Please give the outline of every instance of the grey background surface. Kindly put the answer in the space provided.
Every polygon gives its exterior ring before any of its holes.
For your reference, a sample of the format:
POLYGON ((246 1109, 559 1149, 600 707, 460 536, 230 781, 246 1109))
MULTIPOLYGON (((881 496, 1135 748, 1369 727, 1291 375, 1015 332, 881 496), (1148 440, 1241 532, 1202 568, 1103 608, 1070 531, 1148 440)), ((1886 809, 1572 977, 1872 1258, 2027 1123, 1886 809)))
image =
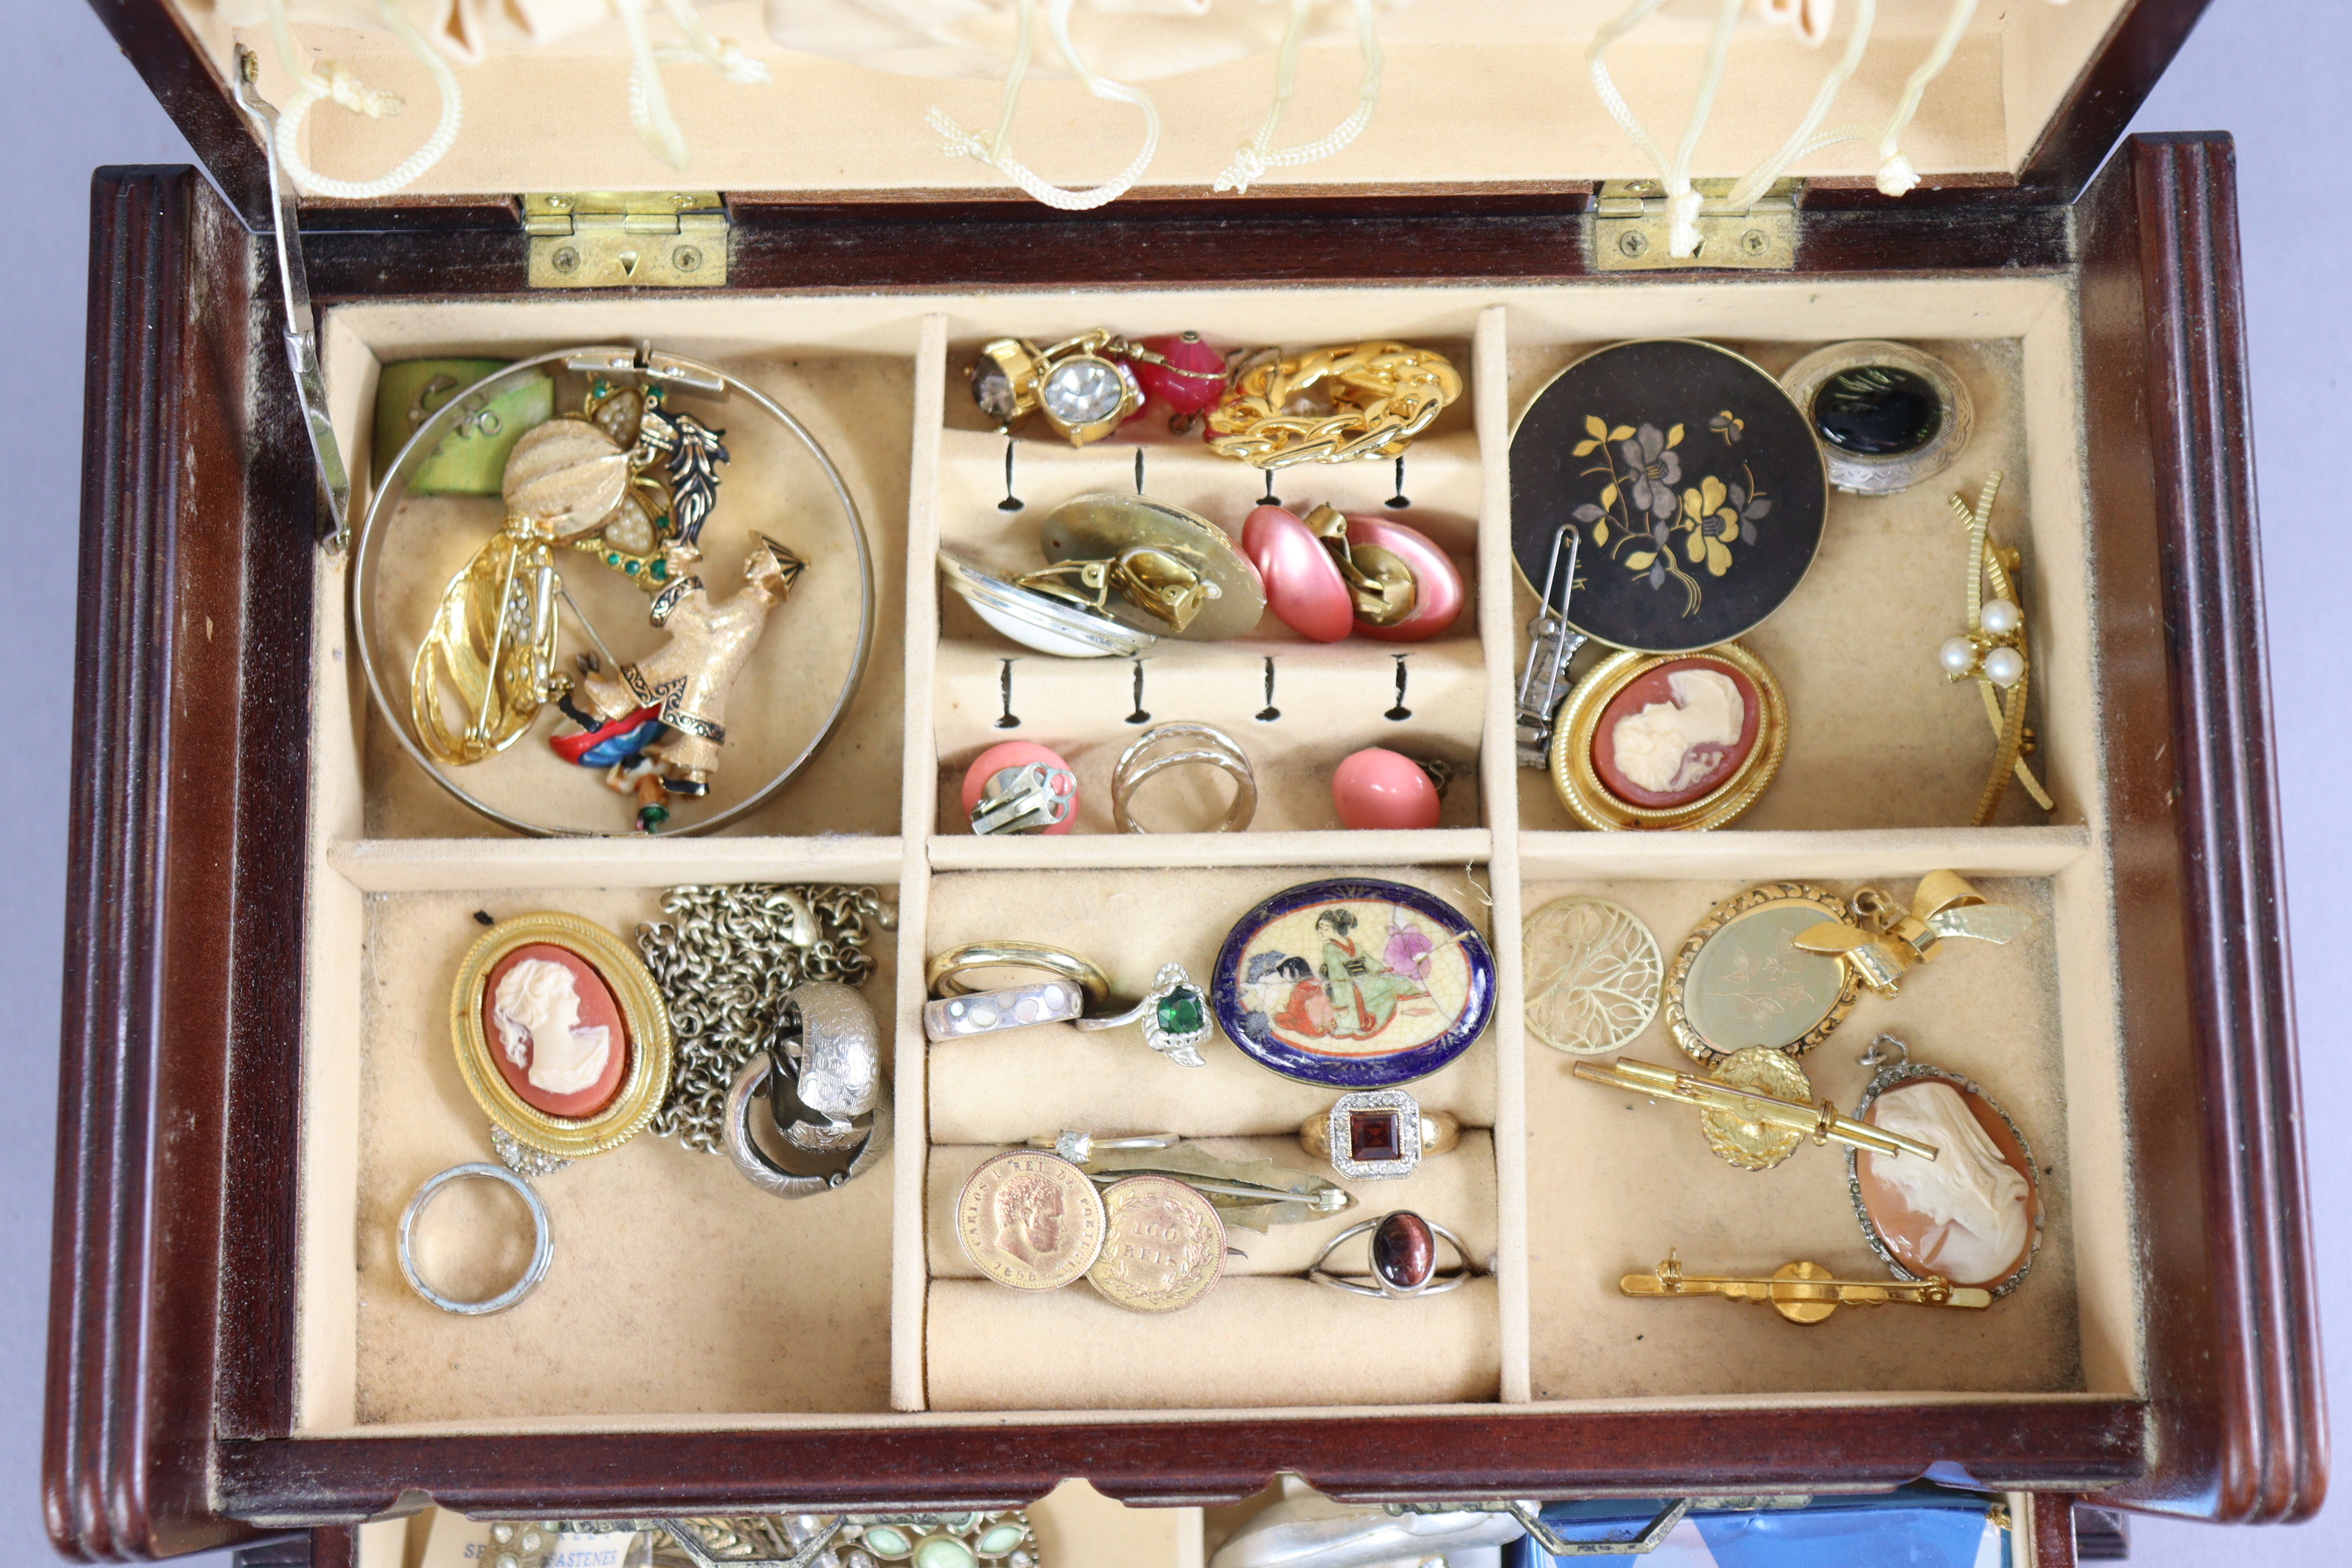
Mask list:
MULTIPOLYGON (((2352 557, 2352 421, 2346 393, 2352 334, 2345 260, 2352 252, 2352 202, 2345 195, 2352 9, 2332 0, 2219 0, 2135 125, 2137 130, 2231 130, 2237 137, 2280 785, 2299 962, 2297 984, 2320 1282, 2334 1366, 2352 1369, 2352 1097, 2334 931, 2352 880, 2352 820, 2337 799, 2352 769, 2352 724, 2344 718, 2345 583, 2352 557)), ((0 102, 0 188, 15 237, 0 288, 0 364, 10 458, 0 515, 0 576, 10 608, 5 661, 18 742, 0 857, 0 994, 10 999, 0 1118, 0 1258, 16 1260, 0 1298, 0 1564, 49 1562, 38 1494, 68 804, 76 736, 70 725, 89 173, 97 164, 192 161, 179 137, 89 10, 71 0, 8 0, 16 77, 0 102)), ((2225 1531, 2176 1521, 2133 1521, 2133 1561, 2162 1564, 2341 1565, 2352 1562, 2352 1503, 2300 1528, 2225 1531)))

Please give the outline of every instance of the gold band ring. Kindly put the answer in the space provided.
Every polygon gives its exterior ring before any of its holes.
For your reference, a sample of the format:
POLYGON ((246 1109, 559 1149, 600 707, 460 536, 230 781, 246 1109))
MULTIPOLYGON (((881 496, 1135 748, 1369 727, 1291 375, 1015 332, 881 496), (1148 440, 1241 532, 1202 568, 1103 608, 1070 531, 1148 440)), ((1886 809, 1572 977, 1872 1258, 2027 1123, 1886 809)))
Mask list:
POLYGON ((1076 984, 1087 995, 1090 1007, 1099 1010, 1108 1000, 1111 988, 1108 977, 1095 964, 1063 949, 1028 942, 1004 941, 964 944, 934 956, 926 969, 927 994, 938 998, 972 994, 976 989, 957 978, 963 973, 988 968, 1013 968, 1046 971, 1076 984))

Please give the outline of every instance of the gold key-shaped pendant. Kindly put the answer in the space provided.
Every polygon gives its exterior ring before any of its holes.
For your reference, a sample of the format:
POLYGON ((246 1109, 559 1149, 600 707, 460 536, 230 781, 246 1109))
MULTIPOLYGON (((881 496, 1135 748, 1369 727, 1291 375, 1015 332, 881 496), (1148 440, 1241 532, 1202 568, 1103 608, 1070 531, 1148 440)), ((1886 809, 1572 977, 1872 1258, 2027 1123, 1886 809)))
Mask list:
POLYGON ((1981 1288, 1954 1286, 1938 1277, 1916 1281, 1866 1281, 1837 1279, 1822 1266, 1804 1260, 1785 1264, 1769 1279, 1688 1276, 1683 1272, 1676 1252, 1671 1248, 1667 1258, 1649 1273, 1626 1274, 1619 1284, 1623 1295, 1652 1298, 1719 1296, 1736 1301, 1769 1303, 1786 1321, 1803 1325, 1819 1324, 1839 1307, 1903 1304, 1980 1310, 1990 1305, 1991 1293, 1981 1288))

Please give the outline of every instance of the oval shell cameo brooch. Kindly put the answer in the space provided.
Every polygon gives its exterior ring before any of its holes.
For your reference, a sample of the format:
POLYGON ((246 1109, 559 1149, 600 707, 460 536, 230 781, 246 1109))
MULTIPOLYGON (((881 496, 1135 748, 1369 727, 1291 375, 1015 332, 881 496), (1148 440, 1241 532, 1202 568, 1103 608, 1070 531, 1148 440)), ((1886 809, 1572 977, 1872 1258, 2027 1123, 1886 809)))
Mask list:
POLYGON ((450 1019, 458 1064, 470 1091, 497 1128, 532 1150, 566 1160, 615 1148, 649 1123, 668 1089, 673 1044, 667 1012, 649 971, 622 940, 593 922, 560 912, 538 912, 504 920, 482 933, 462 960, 452 994, 450 1019))
POLYGON ((2015 1289, 2030 1268, 2041 1241, 2043 1215, 2042 1194, 2031 1148, 2014 1121, 1978 1083, 1961 1074, 1910 1061, 1904 1042, 1882 1034, 1861 1059, 1864 1066, 1882 1068, 1854 1107, 1854 1117, 1875 1127, 1930 1142, 1939 1151, 1936 1161, 1890 1160, 1866 1151, 1849 1152, 1848 1186, 1856 1215, 1873 1248, 1902 1279, 1942 1279, 1952 1284, 1984 1287, 1997 1299, 2015 1289))
POLYGON ((1441 898, 1405 884, 1368 879, 1337 879, 1294 886, 1265 900, 1238 921, 1223 944, 1213 978, 1213 1004, 1221 1027, 1247 1056, 1286 1078, 1347 1089, 1384 1088, 1425 1077, 1456 1058, 1485 1031, 1495 1009, 1496 973, 1491 949, 1466 915, 1441 898))

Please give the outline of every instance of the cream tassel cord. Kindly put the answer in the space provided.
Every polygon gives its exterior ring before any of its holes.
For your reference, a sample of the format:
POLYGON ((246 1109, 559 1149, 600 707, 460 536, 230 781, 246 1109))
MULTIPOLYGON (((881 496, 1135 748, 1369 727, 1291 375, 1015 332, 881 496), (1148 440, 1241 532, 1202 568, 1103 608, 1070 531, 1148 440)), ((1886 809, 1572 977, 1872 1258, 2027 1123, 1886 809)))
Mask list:
MULTIPOLYGON (((1874 142, 1879 162, 1874 181, 1881 194, 1901 197, 1921 183, 1916 170, 1900 147, 1900 139, 1916 114, 1928 86, 1946 68, 1978 10, 1978 0, 1953 0, 1931 52, 1910 74, 1894 112, 1883 127, 1858 122, 1818 132, 1838 92, 1860 66, 1876 19, 1876 0, 1858 0, 1853 30, 1841 60, 1827 75, 1804 120, 1781 148, 1740 179, 1721 203, 1722 210, 1744 211, 1795 162, 1849 140, 1874 142)), ((1646 132, 1612 79, 1604 58, 1612 46, 1658 10, 1664 0, 1635 0, 1629 9, 1600 31, 1587 49, 1588 68, 1601 104, 1662 176, 1669 205, 1669 255, 1681 259, 1696 255, 1699 242, 1696 222, 1705 200, 1693 187, 1690 171, 1696 142, 1713 108, 1744 0, 1722 0, 1682 142, 1671 160, 1646 132)), ((1758 0, 1767 22, 1791 26, 1800 40, 1812 47, 1826 39, 1833 14, 1833 0, 1758 0)))
POLYGON ((1318 141, 1276 152, 1268 147, 1295 91, 1298 57, 1312 0, 1292 0, 1291 15, 1280 53, 1276 98, 1255 139, 1240 147, 1227 170, 1214 181, 1213 191, 1244 193, 1271 169, 1295 167, 1318 162, 1346 149, 1369 124, 1376 109, 1384 67, 1384 57, 1379 44, 1371 0, 1355 0, 1363 69, 1358 108, 1339 126, 1318 141))
POLYGON ((462 99, 451 68, 426 43, 394 0, 377 0, 376 9, 383 23, 431 73, 441 97, 440 122, 425 142, 388 174, 373 181, 347 181, 320 174, 310 168, 301 153, 299 132, 310 110, 328 99, 353 112, 377 119, 399 113, 404 101, 395 94, 365 89, 348 67, 332 60, 321 61, 317 71, 305 67, 292 37, 284 0, 268 0, 271 29, 279 63, 297 85, 281 111, 276 137, 278 159, 299 187, 307 193, 341 199, 376 199, 405 188, 438 163, 457 139, 463 119, 462 99))
POLYGON ((1032 53, 1035 0, 1019 0, 1017 41, 994 136, 987 141, 963 130, 940 108, 931 109, 926 123, 947 139, 941 150, 950 156, 969 156, 999 170, 1033 198, 1062 211, 1081 211, 1101 206, 1125 194, 1141 176, 1159 151, 1160 123, 1156 107, 1143 92, 1097 76, 1084 62, 1071 40, 1067 24, 1074 0, 1049 0, 1047 24, 1057 49, 1090 93, 1097 99, 1131 104, 1142 111, 1146 133, 1140 149, 1128 168, 1104 184, 1086 189, 1069 189, 1047 183, 1010 154, 1012 125, 1032 53))
MULTIPOLYGON (((277 58, 297 87, 281 110, 277 137, 278 160, 305 193, 349 200, 374 200, 405 189, 436 165, 455 142, 463 122, 463 97, 451 67, 419 33, 397 0, 375 0, 381 22, 431 74, 441 99, 441 117, 429 140, 389 173, 371 181, 349 181, 318 174, 302 155, 299 132, 311 108, 330 99, 350 111, 378 119, 398 114, 404 105, 397 94, 366 88, 342 62, 323 59, 315 69, 306 65, 293 37, 284 0, 268 0, 277 58)), ((676 169, 687 168, 688 145, 671 111, 658 68, 663 59, 700 59, 730 82, 756 86, 772 80, 768 68, 709 30, 689 0, 662 0, 665 8, 685 40, 684 47, 655 45, 647 26, 644 0, 610 0, 625 37, 632 62, 627 102, 632 122, 647 149, 676 169)))

